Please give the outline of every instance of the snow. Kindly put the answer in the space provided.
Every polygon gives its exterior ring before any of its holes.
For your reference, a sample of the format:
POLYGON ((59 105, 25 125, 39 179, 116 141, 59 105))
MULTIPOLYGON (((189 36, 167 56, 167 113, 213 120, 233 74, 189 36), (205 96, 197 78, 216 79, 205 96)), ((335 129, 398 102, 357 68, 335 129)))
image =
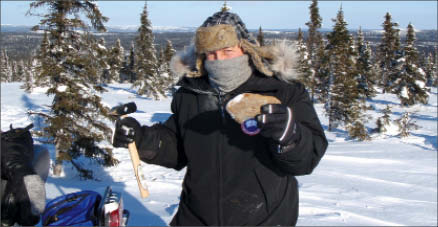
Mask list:
POLYGON ((408 90, 406 86, 402 87, 402 89, 400 93, 400 96, 404 98, 409 99, 409 97, 408 90))
POLYGON ((417 70, 417 72, 421 74, 422 76, 426 76, 426 74, 422 68, 418 67, 417 70))
MULTIPOLYGON (((345 226, 364 225, 368 226, 385 225, 393 226, 404 225, 437 226, 437 107, 437 88, 431 88, 429 103, 425 105, 418 104, 410 107, 400 107, 398 97, 392 94, 379 94, 367 103, 376 109, 366 112, 374 118, 365 124, 370 129, 376 127, 375 120, 382 115, 382 110, 388 105, 392 106, 391 120, 397 120, 406 111, 413 113, 411 117, 420 128, 413 131, 410 136, 402 139, 398 136, 398 127, 393 124, 385 134, 371 134, 372 141, 360 142, 347 139, 347 132, 342 128, 326 133, 329 143, 328 150, 318 166, 311 175, 298 177, 300 194, 300 214, 297 225, 302 226, 318 225, 331 226, 345 226)), ((150 193, 149 198, 141 199, 128 150, 119 148, 114 150, 115 157, 120 161, 119 165, 112 167, 101 167, 91 160, 81 159, 80 162, 93 170, 97 180, 81 180, 71 165, 65 165, 63 177, 54 177, 51 172, 46 183, 47 202, 61 195, 82 190, 93 190, 102 194, 109 184, 114 190, 122 193, 125 208, 129 210, 131 215, 128 224, 134 226, 164 226, 168 224, 177 210, 185 169, 179 172, 159 166, 144 164, 143 171, 150 193)), ((53 96, 46 96, 43 87, 29 94, 20 89, 21 83, 1 83, 1 130, 6 131, 12 122, 14 127, 21 127, 33 122, 36 129, 41 128, 42 122, 36 118, 31 118, 25 113, 29 110, 47 112, 53 96)), ((157 101, 137 95, 130 84, 110 84, 106 88, 109 92, 102 94, 104 104, 110 106, 135 101, 138 108, 137 112, 130 115, 147 125, 165 121, 170 115, 171 97, 157 101)), ((323 111, 323 104, 314 104, 323 126, 327 130, 328 120, 323 111)), ((35 143, 45 146, 49 151, 53 163, 55 153, 54 146, 42 144, 40 138, 35 138, 35 143)))
POLYGON ((405 62, 407 60, 403 57, 398 59, 397 58, 397 62, 405 62))
POLYGON ((399 126, 395 123, 391 121, 390 123, 389 121, 389 125, 385 126, 386 128, 385 136, 386 135, 395 136, 399 134, 399 130, 400 130, 399 126))
POLYGON ((63 86, 59 86, 57 89, 58 92, 65 92, 66 91, 68 87, 65 85, 61 85, 63 86))
POLYGON ((102 50, 106 50, 107 48, 104 46, 100 44, 97 44, 98 48, 102 50))
POLYGON ((426 83, 420 80, 416 80, 415 83, 417 86, 423 89, 424 89, 426 85, 424 84, 426 83))

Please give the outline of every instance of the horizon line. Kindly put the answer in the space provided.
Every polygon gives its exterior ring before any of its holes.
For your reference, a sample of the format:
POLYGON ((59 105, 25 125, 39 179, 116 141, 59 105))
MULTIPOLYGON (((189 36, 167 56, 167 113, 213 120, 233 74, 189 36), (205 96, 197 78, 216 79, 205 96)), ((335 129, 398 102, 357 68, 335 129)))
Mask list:
MULTIPOLYGON (((152 25, 152 28, 161 28, 159 27, 166 28, 164 27, 173 28, 190 28, 195 29, 199 27, 195 26, 183 26, 163 25, 152 25)), ((300 28, 304 31, 308 30, 307 25, 306 27, 286 28, 263 28, 262 26, 262 30, 291 30, 300 29, 300 28)), ((122 27, 120 28, 127 27, 125 28, 132 27, 138 27, 141 25, 139 24, 137 25, 105 25, 105 27, 122 27)), ((18 26, 25 27, 32 27, 36 25, 11 24, 0 24, 0 26, 15 26, 20 27, 18 26)), ((359 27, 363 30, 383 30, 383 28, 365 28, 361 26, 359 27)), ((416 31, 429 30, 438 30, 437 28, 427 28, 421 29, 415 28, 416 31)), ((319 28, 322 30, 330 30, 334 28, 332 28, 319 28)), ((260 28, 246 28, 249 30, 257 30, 260 28)), ((347 29, 355 30, 359 30, 359 28, 349 28, 347 29)), ((401 30, 407 30, 407 28, 405 28, 397 27, 401 30)))

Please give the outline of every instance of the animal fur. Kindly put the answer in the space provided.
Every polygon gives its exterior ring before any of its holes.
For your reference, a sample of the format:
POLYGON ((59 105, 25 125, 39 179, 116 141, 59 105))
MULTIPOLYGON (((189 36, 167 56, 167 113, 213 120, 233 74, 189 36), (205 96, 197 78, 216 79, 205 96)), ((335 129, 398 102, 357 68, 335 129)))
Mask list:
POLYGON ((268 104, 280 104, 281 102, 276 97, 250 93, 244 93, 237 96, 231 100, 227 103, 226 108, 227 112, 231 115, 234 120, 240 124, 249 118, 253 118, 257 115, 261 113, 261 106, 268 104))
MULTIPOLYGON (((297 49, 294 45, 288 44, 286 40, 285 40, 274 45, 260 47, 250 43, 245 40, 241 40, 241 45, 245 53, 249 55, 252 63, 257 70, 266 76, 275 76, 284 81, 291 82, 298 79, 300 75, 297 69, 298 65, 298 60, 297 49)), ((183 77, 198 77, 205 76, 206 74, 203 64, 205 58, 205 54, 198 54, 194 45, 193 44, 188 47, 174 55, 174 56, 171 60, 170 66, 173 73, 180 78, 183 77)))
POLYGON ((207 27, 201 27, 197 30, 196 35, 196 48, 198 53, 205 53, 216 50, 228 47, 235 46, 239 44, 239 40, 235 31, 234 26, 226 24, 220 24, 215 26, 207 27))

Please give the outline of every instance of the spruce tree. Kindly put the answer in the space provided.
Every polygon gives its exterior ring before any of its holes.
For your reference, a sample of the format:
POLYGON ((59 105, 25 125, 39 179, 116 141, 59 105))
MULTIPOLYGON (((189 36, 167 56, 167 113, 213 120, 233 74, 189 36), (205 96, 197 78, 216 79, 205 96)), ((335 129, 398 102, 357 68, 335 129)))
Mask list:
MULTIPOLYGON (((301 45, 299 46, 304 45, 305 45, 304 40, 304 35, 301 29, 301 27, 299 27, 297 35, 297 43, 301 45)), ((306 48, 307 50, 307 47, 306 48)))
POLYGON ((309 89, 312 101, 314 100, 315 93, 319 90, 319 91, 323 90, 324 82, 323 82, 326 75, 323 70, 319 70, 322 66, 322 62, 323 60, 321 55, 317 54, 318 50, 322 48, 323 42, 322 36, 319 30, 322 24, 322 19, 319 13, 318 0, 313 0, 309 7, 310 13, 310 21, 305 24, 308 26, 308 33, 307 46, 308 58, 309 58, 312 70, 311 81, 309 89))
POLYGON ((55 64, 56 62, 51 60, 52 59, 50 51, 50 41, 48 37, 48 33, 47 30, 44 34, 42 41, 39 48, 37 50, 36 54, 36 58, 38 61, 38 63, 35 69, 35 86, 38 86, 47 87, 50 85, 52 78, 48 73, 50 73, 50 70, 54 68, 55 66, 50 64, 55 64))
POLYGON ((125 61, 125 65, 123 70, 124 74, 128 76, 129 80, 130 83, 134 83, 134 82, 136 79, 136 75, 134 69, 136 59, 135 54, 135 46, 134 42, 131 42, 130 50, 128 59, 129 60, 125 61))
POLYGON ((436 48, 435 49, 435 57, 434 54, 431 52, 429 53, 425 59, 424 70, 426 74, 426 78, 427 82, 426 81, 426 86, 431 87, 437 87, 438 85, 438 56, 438 52, 436 48))
POLYGON ((164 77, 163 79, 165 83, 165 89, 171 89, 173 85, 177 82, 175 77, 172 73, 170 67, 170 62, 173 56, 176 52, 170 40, 167 40, 167 43, 165 49, 161 49, 160 56, 160 63, 161 67, 160 73, 160 77, 164 77))
POLYGON ((264 36, 261 26, 260 25, 257 37, 257 40, 260 46, 264 46, 265 45, 264 36))
POLYGON ((166 65, 167 67, 165 53, 163 48, 161 46, 160 49, 158 53, 157 58, 158 59, 157 63, 159 66, 160 70, 160 74, 164 72, 168 72, 167 71, 166 65))
MULTIPOLYGON (((34 58, 29 60, 27 64, 27 69, 26 73, 30 74, 29 75, 29 80, 26 79, 26 83, 23 86, 27 92, 31 92, 33 89, 33 88, 37 87, 36 82, 35 84, 36 72, 36 68, 38 67, 39 63, 38 59, 34 58)), ((34 57, 37 54, 33 54, 34 57)))
POLYGON ((16 61, 10 61, 11 65, 11 75, 10 80, 11 82, 15 82, 19 81, 18 69, 18 65, 16 61))
POLYGON ((328 46, 327 46, 330 65, 330 74, 329 83, 330 85, 328 106, 326 108, 329 118, 329 129, 330 131, 337 127, 340 123, 343 123, 349 132, 351 137, 363 138, 367 136, 358 136, 356 132, 366 133, 366 130, 357 130, 360 128, 364 128, 364 120, 363 107, 359 101, 358 84, 356 80, 357 74, 355 67, 353 43, 353 39, 348 30, 347 29, 347 24, 344 19, 343 11, 341 6, 336 18, 332 20, 335 22, 333 29, 334 30, 327 35, 328 41, 328 46))
POLYGON ((166 90, 167 85, 170 84, 170 79, 168 71, 168 65, 166 61, 166 57, 164 51, 165 50, 161 47, 160 46, 160 51, 158 52, 157 59, 157 65, 158 69, 157 74, 158 75, 156 81, 155 86, 159 86, 162 87, 163 91, 166 90))
POLYGON ((350 107, 352 109, 348 111, 350 112, 350 118, 347 125, 346 126, 349 136, 352 139, 356 139, 360 141, 370 140, 371 137, 369 136, 368 131, 364 123, 365 116, 363 113, 363 106, 365 106, 364 100, 360 100, 358 105, 354 105, 350 107))
POLYGON ((141 24, 138 30, 138 35, 135 40, 135 58, 134 71, 136 75, 136 78, 133 84, 133 88, 138 87, 137 93, 140 95, 144 95, 158 99, 160 94, 164 96, 164 92, 162 89, 162 85, 159 79, 158 66, 158 61, 156 57, 156 51, 154 45, 154 36, 152 32, 152 27, 151 23, 148 18, 147 3, 145 3, 143 11, 140 18, 141 24))
POLYGON ((382 87, 383 94, 384 93, 390 90, 391 83, 394 79, 398 73, 397 64, 397 59, 400 58, 400 41, 399 34, 398 23, 392 22, 392 16, 387 12, 385 16, 385 20, 383 24, 382 24, 384 31, 381 43, 378 47, 378 60, 379 68, 381 76, 379 85, 380 84, 382 87))
POLYGON ((96 70, 96 78, 97 76, 99 82, 103 84, 106 84, 111 82, 110 76, 109 75, 110 65, 108 64, 109 58, 109 51, 106 47, 106 43, 105 39, 102 37, 98 40, 92 39, 92 43, 91 44, 93 48, 90 54, 92 58, 91 60, 94 60, 96 70))
POLYGON ((23 62, 23 70, 24 68, 23 77, 23 82, 25 83, 20 87, 26 91, 24 92, 31 92, 33 87, 33 76, 31 70, 32 72, 32 67, 31 63, 27 63, 25 66, 23 62))
POLYGON ((6 50, 4 48, 1 52, 0 61, 0 74, 1 82, 10 82, 11 80, 11 76, 12 76, 10 64, 8 55, 6 50))
POLYGON ((409 24, 407 29, 406 42, 404 49, 404 60, 402 65, 402 69, 393 83, 391 87, 392 91, 398 96, 401 102, 401 105, 406 106, 413 105, 419 103, 426 104, 428 99, 428 92, 426 86, 426 75, 424 71, 418 66, 418 52, 415 46, 415 33, 413 25, 409 24))
POLYGON ((49 55, 44 58, 46 68, 39 72, 39 77, 45 77, 44 81, 50 81, 47 95, 54 95, 50 113, 34 113, 44 118, 45 126, 39 134, 47 138, 47 142, 55 144, 56 156, 56 165, 54 169, 54 175, 60 175, 62 171, 62 163, 68 160, 79 172, 81 177, 92 178, 92 172, 83 167, 75 160, 80 156, 85 156, 91 158, 104 165, 113 165, 118 161, 113 158, 111 149, 107 147, 101 147, 99 143, 104 141, 109 143, 113 131, 103 122, 108 116, 109 109, 102 104, 99 94, 102 89, 89 83, 88 76, 96 70, 89 62, 89 56, 87 51, 91 48, 81 34, 80 30, 87 31, 88 27, 78 14, 84 13, 91 23, 93 28, 101 32, 106 31, 103 22, 109 20, 101 14, 95 2, 87 0, 83 1, 75 0, 68 1, 40 0, 31 3, 29 12, 40 7, 49 9, 47 13, 34 29, 38 30, 42 29, 48 32, 50 41, 49 50, 49 55))
POLYGON ((433 60, 433 65, 432 72, 433 70, 434 74, 432 74, 432 79, 433 83, 432 81, 432 86, 437 87, 438 87, 438 49, 436 46, 435 48, 435 52, 433 60))
POLYGON ((391 109, 389 105, 386 105, 386 107, 383 111, 382 109, 383 116, 379 117, 376 122, 377 127, 375 131, 376 131, 379 133, 383 133, 387 131, 387 127, 391 124, 391 120, 390 115, 392 113, 391 109))
POLYGON ((124 49, 121 44, 120 39, 117 39, 115 44, 111 49, 109 54, 108 63, 110 67, 109 74, 109 81, 120 81, 120 71, 122 70, 124 59, 124 49))
POLYGON ((297 44, 297 52, 299 56, 299 63, 298 70, 300 73, 300 77, 299 79, 307 88, 311 90, 313 85, 312 82, 312 76, 314 73, 313 69, 311 67, 311 63, 307 49, 307 47, 303 39, 303 33, 300 27, 298 31, 297 44))
POLYGON ((361 97, 370 99, 376 95, 376 91, 374 88, 375 82, 376 72, 371 61, 371 50, 368 43, 364 41, 364 36, 360 27, 358 33, 356 44, 356 48, 358 56, 356 63, 356 65, 358 76, 358 87, 361 97))
POLYGON ((17 82, 21 82, 24 81, 25 77, 25 67, 24 62, 23 60, 19 60, 17 64, 16 65, 16 73, 15 80, 13 81, 17 82))
POLYGON ((175 55, 176 51, 173 46, 172 42, 169 40, 167 40, 167 43, 165 51, 164 51, 166 63, 167 65, 167 70, 169 77, 169 82, 170 82, 169 87, 171 90, 173 94, 176 90, 175 86, 178 81, 179 78, 175 75, 172 73, 170 65, 172 57, 175 55))
POLYGON ((78 57, 79 64, 87 64, 87 74, 83 77, 88 83, 93 85, 100 90, 104 89, 101 85, 105 83, 103 76, 104 72, 108 67, 106 61, 106 53, 107 51, 104 45, 105 41, 102 39, 97 40, 88 30, 84 34, 80 35, 80 40, 82 40, 84 46, 89 47, 85 50, 83 50, 79 58, 78 57))
POLYGON ((411 117, 409 116, 412 114, 406 111, 403 114, 400 118, 395 121, 399 127, 399 135, 401 138, 408 137, 413 129, 414 130, 415 130, 419 128, 419 127, 411 117))
POLYGON ((328 104, 329 100, 329 92, 331 83, 330 78, 331 78, 330 73, 332 67, 330 61, 331 56, 329 55, 330 49, 328 48, 326 49, 327 44, 321 38, 319 46, 316 53, 318 61, 317 67, 312 70, 316 70, 314 79, 316 89, 314 89, 319 93, 318 100, 322 103, 328 104))
POLYGON ((169 64, 172 58, 176 52, 176 51, 173 46, 172 42, 169 40, 167 40, 167 43, 165 51, 164 50, 165 58, 166 62, 169 64))

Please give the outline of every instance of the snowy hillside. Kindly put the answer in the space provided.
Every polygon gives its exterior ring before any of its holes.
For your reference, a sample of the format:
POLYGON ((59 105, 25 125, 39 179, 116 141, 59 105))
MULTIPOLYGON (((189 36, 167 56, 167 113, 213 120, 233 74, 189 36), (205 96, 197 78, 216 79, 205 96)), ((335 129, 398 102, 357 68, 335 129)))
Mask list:
MULTIPOLYGON (((419 225, 437 226, 437 220, 437 106, 437 89, 433 88, 428 105, 418 105, 408 108, 401 108, 395 95, 377 95, 370 104, 376 109, 368 112, 374 119, 367 123, 368 129, 375 128, 375 119, 382 115, 381 111, 388 105, 392 106, 391 120, 398 119, 407 110, 414 112, 412 116, 420 128, 412 132, 411 136, 400 140, 395 127, 384 135, 372 135, 373 139, 364 143, 346 139, 347 134, 343 129, 332 132, 326 132, 329 142, 328 151, 312 175, 298 177, 300 188, 300 213, 298 225, 322 225, 326 226, 355 225, 419 225)), ((46 186, 48 201, 60 195, 81 190, 94 190, 102 194, 106 186, 111 185, 114 190, 122 192, 125 206, 131 213, 129 225, 142 226, 150 225, 163 226, 168 224, 177 210, 184 170, 180 172, 156 166, 146 165, 144 172, 151 195, 145 199, 140 198, 128 151, 124 149, 114 149, 115 155, 122 163, 114 167, 104 168, 84 159, 83 163, 94 170, 97 181, 84 181, 79 178, 71 166, 65 166, 65 175, 61 177, 49 176, 46 186)), ((11 123, 16 127, 25 126, 33 121, 35 128, 41 127, 39 120, 26 115, 26 110, 47 111, 47 105, 51 103, 52 97, 46 96, 43 89, 37 90, 30 94, 25 93, 20 87, 21 83, 1 83, 1 130, 6 131, 11 123)), ((131 115, 144 124, 149 125, 166 120, 170 115, 170 99, 156 101, 139 96, 126 84, 112 84, 107 87, 108 91, 102 95, 104 101, 109 107, 122 103, 135 101, 139 110, 131 115)), ((326 130, 328 121, 322 110, 322 104, 316 104, 316 109, 326 130)), ((53 161, 55 151, 53 145, 45 145, 50 152, 53 161)), ((35 137, 35 143, 40 144, 40 140, 35 137)))

